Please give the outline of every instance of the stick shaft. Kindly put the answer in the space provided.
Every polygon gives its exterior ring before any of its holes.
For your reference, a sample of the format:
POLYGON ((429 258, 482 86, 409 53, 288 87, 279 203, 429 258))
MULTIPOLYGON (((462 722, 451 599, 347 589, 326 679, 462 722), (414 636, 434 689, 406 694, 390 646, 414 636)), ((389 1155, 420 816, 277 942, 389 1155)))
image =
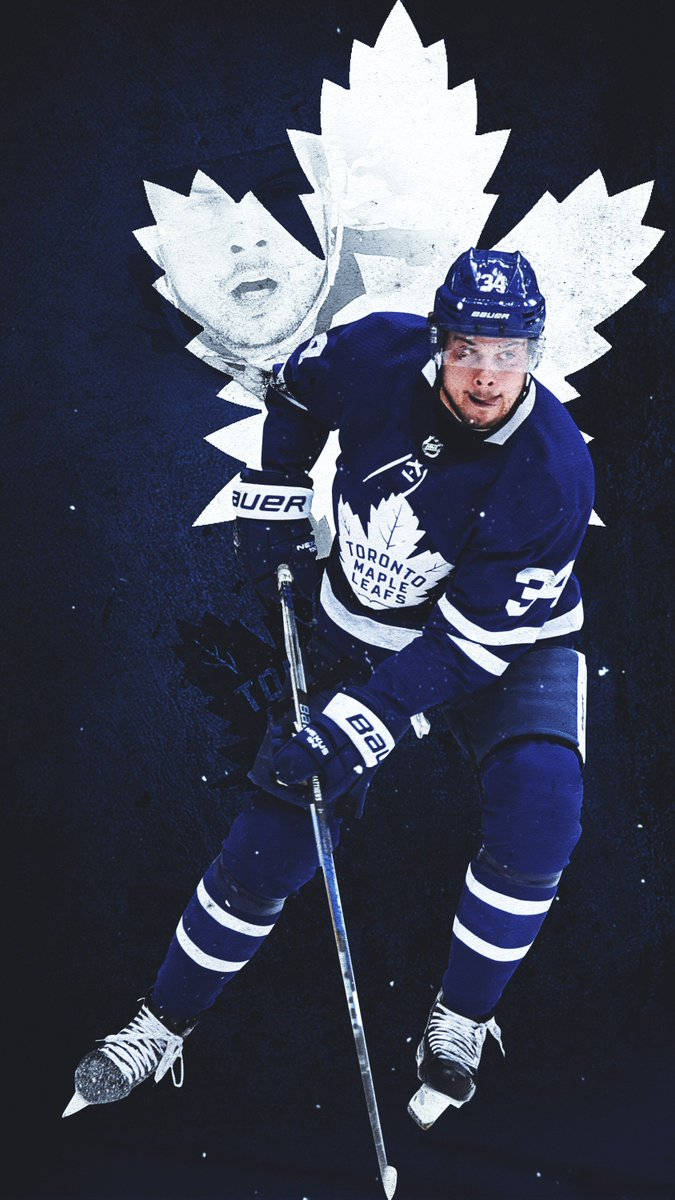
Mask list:
MULTIPOLYGON (((319 861, 322 871, 356 1049, 370 1123, 381 1175, 387 1196, 392 1196, 396 1183, 395 1169, 388 1165, 358 996, 333 854, 331 834, 318 778, 314 776, 312 780, 312 801, 310 811, 319 861)), ((288 567, 282 564, 277 571, 282 611, 285 645, 292 689, 296 728, 300 730, 309 723, 309 713, 299 694, 306 692, 306 682, 291 589, 292 575, 288 567)))

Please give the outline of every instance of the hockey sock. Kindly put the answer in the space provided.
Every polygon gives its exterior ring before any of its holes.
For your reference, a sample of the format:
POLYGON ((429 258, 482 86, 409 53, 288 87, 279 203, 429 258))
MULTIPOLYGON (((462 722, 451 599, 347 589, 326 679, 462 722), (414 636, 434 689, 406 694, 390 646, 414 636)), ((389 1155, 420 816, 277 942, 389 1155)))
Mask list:
POLYGON ((505 987, 535 939, 554 898, 558 881, 579 837, 583 788, 579 757, 574 749, 548 738, 532 736, 501 744, 481 765, 483 849, 469 867, 453 927, 449 964, 442 983, 447 1007, 476 1020, 493 1011, 505 987))
POLYGON ((477 1021, 492 1013, 506 985, 534 941, 556 893, 557 883, 522 883, 491 869, 480 856, 469 865, 453 928, 448 967, 443 977, 444 1003, 452 1010, 477 1021))
MULTIPOLYGON (((218 858, 209 867, 181 918, 152 991, 152 1009, 172 1023, 185 1022, 212 1005, 224 987, 255 954, 274 925, 286 897, 299 889, 317 873, 318 859, 310 815, 305 809, 260 795, 234 821, 218 858)), ((341 822, 336 817, 331 820, 332 844, 337 845, 341 822)))
POLYGON ((254 896, 228 875, 219 857, 206 871, 180 920, 152 990, 152 1009, 173 1026, 186 1022, 210 1006, 230 979, 251 959, 272 929, 284 903, 283 899, 265 899, 254 896))

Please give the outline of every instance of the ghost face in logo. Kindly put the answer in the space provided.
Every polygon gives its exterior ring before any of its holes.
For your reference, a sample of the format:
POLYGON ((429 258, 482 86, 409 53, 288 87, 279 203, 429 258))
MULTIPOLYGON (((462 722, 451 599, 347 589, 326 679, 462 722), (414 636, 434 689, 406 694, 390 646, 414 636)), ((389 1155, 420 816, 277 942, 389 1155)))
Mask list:
POLYGON ((326 262, 312 254, 285 230, 250 192, 237 204, 216 184, 198 194, 193 191, 179 221, 166 228, 159 250, 175 305, 204 326, 206 333, 234 350, 259 349, 286 338, 298 327, 319 296, 326 272, 326 262))
POLYGON ((297 161, 291 169, 274 148, 239 156, 225 167, 237 195, 243 181, 249 189, 237 203, 217 181, 198 169, 188 195, 148 181, 145 190, 156 224, 134 231, 137 240, 164 273, 153 285, 162 296, 203 327, 203 333, 189 344, 191 350, 227 372, 228 362, 265 367, 314 330, 316 317, 333 284, 338 266, 342 232, 333 177, 320 139, 295 131, 291 140, 297 161), (298 212, 307 221, 303 241, 314 242, 315 254, 287 230, 297 227, 298 212))

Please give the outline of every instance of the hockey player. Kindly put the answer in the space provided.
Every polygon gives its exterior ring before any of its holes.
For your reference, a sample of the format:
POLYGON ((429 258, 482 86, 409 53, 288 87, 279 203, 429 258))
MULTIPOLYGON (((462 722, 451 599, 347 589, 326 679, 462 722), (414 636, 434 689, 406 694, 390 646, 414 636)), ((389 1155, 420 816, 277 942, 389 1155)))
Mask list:
POLYGON ((76 1094, 66 1111, 121 1098, 151 1074, 158 1080, 181 1055, 184 1036, 271 932, 287 898, 318 869, 305 781, 320 776, 336 844, 345 813, 360 813, 374 772, 421 716, 440 704, 448 706, 457 739, 478 767, 482 808, 482 844, 468 868, 452 931, 448 965, 417 1051, 420 1088, 410 1112, 426 1128, 446 1104, 461 1105, 472 1097, 486 1034, 502 1039, 493 1014, 502 991, 536 938, 580 833, 586 663, 572 645, 584 617, 573 566, 593 507, 593 472, 583 438, 559 401, 534 378, 545 322, 545 305, 532 268, 520 253, 471 250, 459 256, 438 291, 429 321, 408 314, 378 313, 303 342, 276 371, 268 392, 261 471, 246 470, 234 498, 240 553, 264 601, 277 606, 275 567, 287 561, 309 609, 318 587, 317 629, 310 648, 311 726, 292 735, 289 711, 274 712, 250 777, 260 789, 233 827, 186 909, 146 1002, 131 1023, 85 1057, 75 1073, 76 1094), (334 487, 335 541, 324 571, 317 562, 310 520, 312 485, 308 473, 330 430, 337 428, 341 447, 334 487))

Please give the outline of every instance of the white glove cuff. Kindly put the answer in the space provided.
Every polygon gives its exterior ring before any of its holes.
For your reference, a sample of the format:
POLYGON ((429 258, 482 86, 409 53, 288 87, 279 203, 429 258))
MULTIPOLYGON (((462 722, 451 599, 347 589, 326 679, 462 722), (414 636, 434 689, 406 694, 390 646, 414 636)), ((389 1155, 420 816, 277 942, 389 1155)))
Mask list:
POLYGON ((239 482, 232 490, 232 503, 236 517, 266 520, 288 520, 309 518, 313 494, 311 489, 292 485, 255 482, 239 482))
POLYGON ((393 749, 396 744, 394 737, 378 716, 359 700, 345 693, 339 692, 329 701, 322 713, 335 723, 351 740, 367 767, 376 767, 393 749))

